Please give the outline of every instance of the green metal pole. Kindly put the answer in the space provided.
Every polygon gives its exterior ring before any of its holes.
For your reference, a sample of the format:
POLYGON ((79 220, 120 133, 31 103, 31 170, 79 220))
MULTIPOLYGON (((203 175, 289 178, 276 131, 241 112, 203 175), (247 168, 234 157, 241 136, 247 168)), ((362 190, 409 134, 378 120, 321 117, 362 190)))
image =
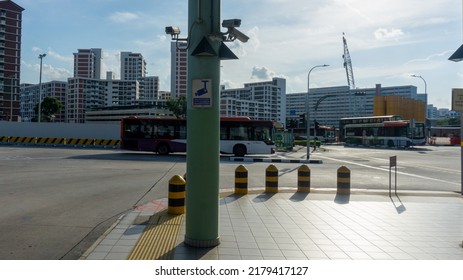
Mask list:
POLYGON ((213 247, 220 243, 218 228, 219 228, 219 160, 220 140, 219 136, 220 128, 220 98, 219 94, 220 84, 220 60, 218 56, 211 54, 210 50, 192 55, 199 45, 206 39, 215 54, 219 54, 220 41, 209 40, 208 35, 220 33, 220 0, 189 0, 189 22, 188 75, 187 98, 187 178, 186 199, 186 223, 185 244, 195 247, 213 247), (200 92, 202 86, 207 89, 207 93, 200 92), (206 102, 196 102, 202 97, 206 102))

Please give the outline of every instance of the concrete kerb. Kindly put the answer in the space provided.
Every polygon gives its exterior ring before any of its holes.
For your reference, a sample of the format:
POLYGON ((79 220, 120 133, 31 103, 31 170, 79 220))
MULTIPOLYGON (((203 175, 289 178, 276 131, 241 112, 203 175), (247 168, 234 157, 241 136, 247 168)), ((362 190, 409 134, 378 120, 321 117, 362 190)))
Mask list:
POLYGON ((118 219, 98 238, 81 256, 79 259, 80 260, 86 260, 88 257, 95 249, 113 230, 123 219, 127 214, 127 213, 120 215, 118 219))

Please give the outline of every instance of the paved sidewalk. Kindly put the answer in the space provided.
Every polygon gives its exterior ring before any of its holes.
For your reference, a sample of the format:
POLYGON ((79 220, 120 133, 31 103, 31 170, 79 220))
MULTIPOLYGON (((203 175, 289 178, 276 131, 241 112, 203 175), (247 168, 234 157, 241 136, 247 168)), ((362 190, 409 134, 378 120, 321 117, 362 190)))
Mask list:
MULTIPOLYGON (((327 192, 298 193, 293 190, 285 190, 275 194, 256 192, 243 196, 223 193, 220 202, 220 245, 213 248, 199 249, 189 247, 183 244, 185 229, 184 219, 178 226, 177 235, 164 256, 179 260, 203 259, 212 260, 248 259, 291 260, 307 259, 314 260, 448 260, 463 260, 463 198, 459 195, 438 195, 426 193, 416 193, 400 194, 391 198, 387 194, 381 193, 364 194, 353 190, 350 196, 337 196, 335 191, 327 192)), ((148 227, 147 219, 167 208, 167 199, 161 199, 141 206, 124 216, 83 255, 82 259, 116 260, 129 259, 132 252, 148 227)), ((152 234, 151 239, 161 238, 152 234)))

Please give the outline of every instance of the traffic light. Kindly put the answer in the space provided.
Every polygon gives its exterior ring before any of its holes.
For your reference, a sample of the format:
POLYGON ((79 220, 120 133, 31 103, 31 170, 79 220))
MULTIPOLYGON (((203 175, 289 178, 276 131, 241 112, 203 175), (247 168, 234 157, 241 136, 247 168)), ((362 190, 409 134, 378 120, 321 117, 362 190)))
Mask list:
POLYGON ((315 118, 314 123, 315 130, 318 130, 319 128, 319 121, 318 123, 316 119, 315 118))

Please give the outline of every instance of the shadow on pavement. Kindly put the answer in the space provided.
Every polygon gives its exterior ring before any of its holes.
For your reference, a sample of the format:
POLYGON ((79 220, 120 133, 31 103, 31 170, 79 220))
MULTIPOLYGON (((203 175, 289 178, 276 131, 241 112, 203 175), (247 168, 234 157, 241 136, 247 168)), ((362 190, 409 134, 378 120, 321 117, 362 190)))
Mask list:
POLYGON ((340 204, 349 204, 350 200, 350 195, 342 194, 336 194, 334 201, 335 203, 340 204))

